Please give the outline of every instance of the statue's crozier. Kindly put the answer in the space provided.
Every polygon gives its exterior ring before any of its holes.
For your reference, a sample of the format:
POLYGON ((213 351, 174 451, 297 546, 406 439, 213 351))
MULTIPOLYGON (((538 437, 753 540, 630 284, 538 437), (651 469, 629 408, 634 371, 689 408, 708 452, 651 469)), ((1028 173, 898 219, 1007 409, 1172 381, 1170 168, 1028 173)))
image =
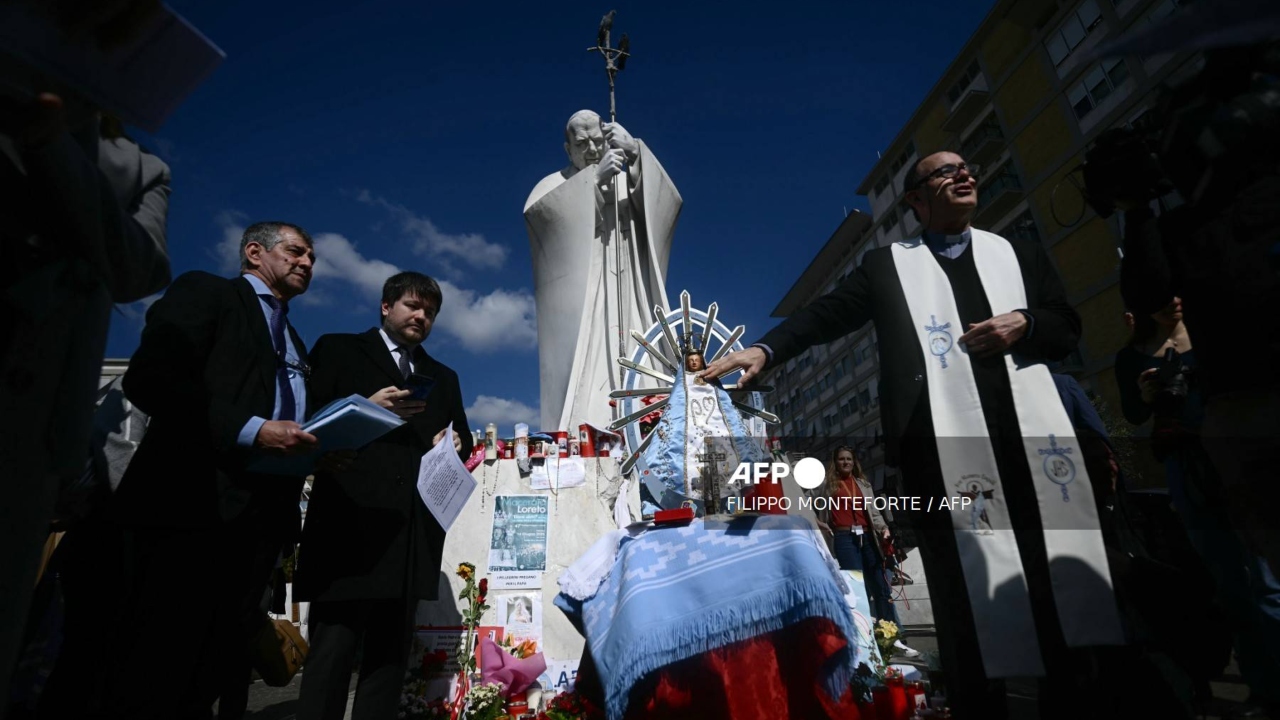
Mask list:
POLYGON ((612 181, 596 185, 596 166, 608 150, 598 114, 582 110, 571 117, 564 134, 571 165, 539 181, 526 202, 524 214, 531 244, 537 313, 542 425, 547 430, 573 428, 584 422, 603 428, 612 420, 608 394, 619 385, 617 358, 620 333, 650 325, 654 305, 668 311, 665 282, 673 232, 682 203, 679 193, 652 152, 638 139, 626 171, 612 181), (615 223, 613 186, 618 188, 617 219, 615 223), (621 240, 621 268, 615 244, 621 240))

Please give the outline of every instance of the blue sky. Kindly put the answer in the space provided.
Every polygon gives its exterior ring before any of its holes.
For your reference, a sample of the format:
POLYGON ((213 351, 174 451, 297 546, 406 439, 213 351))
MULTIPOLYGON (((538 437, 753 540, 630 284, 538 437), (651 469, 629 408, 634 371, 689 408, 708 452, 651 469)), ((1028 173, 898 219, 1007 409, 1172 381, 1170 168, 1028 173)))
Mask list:
MULTIPOLYGON (((684 197, 684 208, 675 234, 667 292, 673 301, 688 288, 697 307, 718 301, 722 321, 747 325, 746 340, 755 339, 776 322, 769 314, 850 208, 867 208, 855 188, 990 8, 990 0, 902 3, 817 2, 704 4, 655 2, 457 3, 421 2, 199 2, 174 0, 170 3, 227 52, 227 59, 154 136, 137 133, 139 140, 170 163, 174 176, 168 236, 174 274, 199 269, 232 276, 240 229, 254 220, 278 219, 299 223, 315 236, 319 261, 310 292, 296 303, 290 319, 309 344, 327 332, 360 332, 376 324, 380 283, 397 268, 423 271, 446 283, 442 314, 425 348, 459 373, 472 424, 536 420, 538 372, 529 246, 520 210, 536 181, 564 165, 562 126, 581 107, 608 112, 607 85, 598 55, 585 53, 604 11, 618 9, 615 31, 631 35, 633 58, 618 80, 618 120, 653 149, 684 197)), ((114 317, 107 356, 128 357, 138 345, 146 303, 134 303, 114 317)))

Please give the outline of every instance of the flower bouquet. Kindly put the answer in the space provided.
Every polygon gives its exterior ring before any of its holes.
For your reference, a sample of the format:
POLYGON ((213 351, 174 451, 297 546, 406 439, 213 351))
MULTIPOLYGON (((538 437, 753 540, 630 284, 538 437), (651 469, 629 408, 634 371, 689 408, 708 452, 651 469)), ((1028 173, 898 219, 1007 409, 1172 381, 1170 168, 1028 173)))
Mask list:
POLYGON ((605 716, 603 710, 597 707, 584 697, 574 692, 558 694, 549 703, 545 711, 538 714, 537 720, 602 720, 605 716))

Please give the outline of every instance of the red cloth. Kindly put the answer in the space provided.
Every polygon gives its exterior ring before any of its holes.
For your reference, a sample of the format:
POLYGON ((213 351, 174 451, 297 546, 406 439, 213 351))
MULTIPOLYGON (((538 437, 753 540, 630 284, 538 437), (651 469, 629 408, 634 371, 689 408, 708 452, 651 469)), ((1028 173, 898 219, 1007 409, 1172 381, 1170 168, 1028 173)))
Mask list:
POLYGON ((865 499, 856 482, 850 479, 842 481, 837 485, 839 502, 834 505, 831 512, 832 528, 848 528, 858 526, 870 530, 870 520, 864 508, 865 499), (857 511, 853 509, 855 504, 859 507, 857 511), (851 498, 852 502, 846 498, 851 498))
POLYGON ((779 514, 784 515, 788 513, 783 504, 784 495, 780 483, 774 482, 766 476, 761 482, 755 485, 753 489, 745 493, 744 497, 748 500, 748 506, 764 514, 779 514), (768 501, 764 498, 774 498, 775 502, 771 505, 765 505, 768 501))
MULTIPOLYGON (((849 688, 837 702, 828 696, 819 679, 822 667, 848 643, 828 618, 812 618, 786 628, 723 647, 665 667, 645 677, 633 688, 625 720, 776 720, 787 718, 798 720, 862 720, 849 688)), ((584 656, 574 689, 592 698, 603 697, 591 658, 584 656)))

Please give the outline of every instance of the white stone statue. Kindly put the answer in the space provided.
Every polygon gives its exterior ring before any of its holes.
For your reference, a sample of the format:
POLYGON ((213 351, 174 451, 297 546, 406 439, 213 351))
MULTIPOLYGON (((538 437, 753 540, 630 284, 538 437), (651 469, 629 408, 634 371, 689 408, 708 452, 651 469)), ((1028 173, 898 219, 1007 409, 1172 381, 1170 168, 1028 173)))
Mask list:
POLYGON ((541 390, 541 422, 544 430, 573 429, 584 422, 603 428, 612 420, 608 394, 620 384, 616 363, 621 333, 651 325, 654 305, 668 311, 665 282, 673 232, 683 202, 678 191, 648 147, 616 123, 602 123, 598 114, 584 109, 570 117, 565 132, 569 166, 542 179, 531 192, 524 209, 534 266, 541 390), (614 197, 615 178, 617 190, 616 219, 614 197))

